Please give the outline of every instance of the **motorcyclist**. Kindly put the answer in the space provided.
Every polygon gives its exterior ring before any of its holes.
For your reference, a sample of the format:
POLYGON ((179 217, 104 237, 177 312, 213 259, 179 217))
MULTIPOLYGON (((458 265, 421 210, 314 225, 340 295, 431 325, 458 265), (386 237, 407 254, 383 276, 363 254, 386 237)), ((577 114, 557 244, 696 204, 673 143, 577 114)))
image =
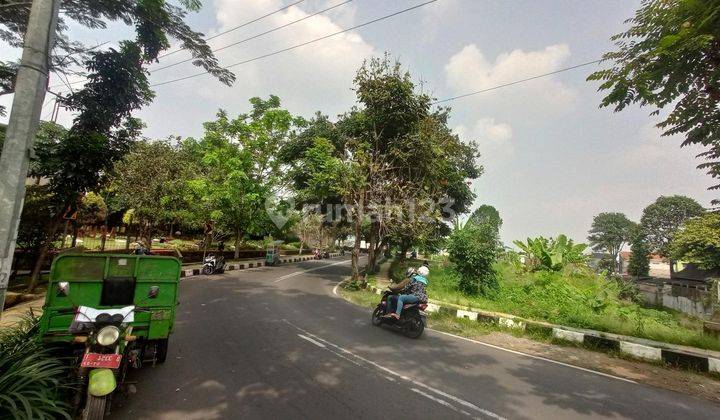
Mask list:
POLYGON ((429 269, 425 266, 420 266, 417 270, 410 268, 406 271, 406 278, 401 282, 395 285, 388 286, 393 292, 400 292, 400 295, 392 295, 388 296, 386 308, 388 314, 384 316, 399 319, 404 305, 412 303, 427 302, 426 286, 428 282, 427 277, 429 274, 429 269))

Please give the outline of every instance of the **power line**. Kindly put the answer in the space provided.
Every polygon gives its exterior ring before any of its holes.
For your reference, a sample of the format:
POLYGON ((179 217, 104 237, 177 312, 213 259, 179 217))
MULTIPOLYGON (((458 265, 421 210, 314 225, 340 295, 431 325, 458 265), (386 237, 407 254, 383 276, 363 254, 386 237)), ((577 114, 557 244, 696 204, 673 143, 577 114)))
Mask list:
MULTIPOLYGON (((205 42, 211 40, 223 35, 241 28, 261 20, 274 14, 278 13, 298 4, 306 0, 299 0, 272 12, 270 12, 257 18, 253 19, 242 24, 228 29, 224 31, 209 37, 205 38, 205 42)), ((185 49, 181 47, 181 48, 171 51, 162 55, 158 56, 158 59, 171 55, 183 50, 185 49)))
MULTIPOLYGON (((260 37, 284 28, 308 19, 336 8, 352 2, 354 0, 347 0, 343 2, 332 6, 301 18, 274 28, 236 42, 211 50, 213 52, 217 52, 243 43, 260 37)), ((194 56, 190 58, 150 70, 150 73, 152 73, 194 60, 194 56)))
POLYGON ((543 74, 530 77, 499 85, 468 93, 436 101, 430 104, 432 105, 447 102, 490 91, 514 85, 533 80, 564 72, 597 63, 601 62, 603 60, 595 60, 593 61, 587 62, 543 74))
MULTIPOLYGON (((236 30, 261 20, 272 15, 280 12, 305 1, 306 0, 299 0, 274 11, 270 12, 239 25, 204 39, 207 41, 236 30)), ((159 56, 158 59, 171 55, 184 50, 184 48, 182 47, 159 56)), ((71 85, 85 82, 88 79, 86 78, 68 83, 71 85)), ((103 45, 109 42, 104 42, 88 49, 85 51, 89 51, 103 45)), ((56 87, 63 86, 63 84, 57 84, 49 87, 56 87)), ((152 71, 160 70, 166 67, 161 67, 152 71)), ((184 62, 192 60, 192 59, 181 61, 184 62)), ((255 36, 257 37, 265 34, 265 33, 255 36)), ((246 40, 240 41, 245 43, 246 40)), ((222 49, 227 48, 227 46, 222 48, 222 49)), ((172 65, 181 64, 177 63, 172 65)))
MULTIPOLYGON (((298 44, 279 50, 249 59, 245 60, 224 67, 222 68, 227 69, 258 60, 272 56, 298 48, 344 33, 396 16, 419 8, 437 1, 438 0, 431 0, 419 4, 366 22, 340 31, 298 44)), ((187 76, 153 84, 150 85, 150 87, 160 86, 200 76, 209 73, 207 70, 187 76)))

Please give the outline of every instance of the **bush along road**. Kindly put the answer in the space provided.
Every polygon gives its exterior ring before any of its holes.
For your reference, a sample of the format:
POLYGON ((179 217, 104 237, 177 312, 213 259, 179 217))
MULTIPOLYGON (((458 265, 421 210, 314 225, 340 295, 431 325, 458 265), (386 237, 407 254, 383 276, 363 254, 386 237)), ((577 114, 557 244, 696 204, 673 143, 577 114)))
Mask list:
POLYGON ((110 418, 169 419, 204 418, 336 418, 351 415, 355 418, 573 418, 605 417, 638 418, 715 418, 719 406, 698 398, 638 384, 631 381, 495 347, 483 346, 469 340, 430 331, 415 341, 370 324, 370 311, 351 304, 332 293, 340 281, 350 273, 349 259, 341 258, 332 260, 306 261, 269 268, 263 267, 218 275, 193 277, 181 282, 178 327, 165 365, 135 372, 129 380, 137 382, 127 397, 118 402, 110 418))

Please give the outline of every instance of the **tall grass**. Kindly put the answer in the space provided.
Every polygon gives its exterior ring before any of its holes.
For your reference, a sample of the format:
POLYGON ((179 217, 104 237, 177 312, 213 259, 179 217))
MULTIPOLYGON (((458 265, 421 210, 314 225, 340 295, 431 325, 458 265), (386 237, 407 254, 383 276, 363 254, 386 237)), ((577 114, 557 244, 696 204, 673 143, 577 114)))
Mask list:
MULTIPOLYGON (((449 263, 432 262, 428 291, 430 298, 463 306, 512 314, 525 318, 574 327, 590 329, 715 350, 720 350, 720 339, 702 333, 702 320, 674 311, 644 307, 622 298, 624 290, 616 283, 585 269, 571 266, 560 272, 519 272, 509 264, 500 262, 495 265, 499 280, 499 289, 487 296, 462 294, 458 289, 456 276, 449 263)), ((401 263, 394 261, 391 267, 391 276, 395 279, 400 279, 407 265, 418 265, 417 260, 401 263)))
POLYGON ((27 419, 42 419, 71 418, 69 405, 62 400, 65 391, 69 389, 68 376, 68 368, 49 353, 37 339, 37 319, 29 317, 15 327, 0 330, 0 418, 27 419))

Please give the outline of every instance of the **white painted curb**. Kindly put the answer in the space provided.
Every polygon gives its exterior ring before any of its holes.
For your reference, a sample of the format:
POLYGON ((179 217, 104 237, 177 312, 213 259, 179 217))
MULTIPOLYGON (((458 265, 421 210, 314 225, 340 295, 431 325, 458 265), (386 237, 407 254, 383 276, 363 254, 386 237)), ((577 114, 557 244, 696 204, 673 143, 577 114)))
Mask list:
POLYGON ((584 334, 579 332, 571 331, 558 328, 553 328, 553 336, 556 338, 568 341, 582 343, 584 340, 584 334))
POLYGON ((662 361, 662 353, 661 349, 642 345, 640 344, 623 341, 620 341, 619 344, 621 353, 622 352, 641 359, 655 361, 662 361))

